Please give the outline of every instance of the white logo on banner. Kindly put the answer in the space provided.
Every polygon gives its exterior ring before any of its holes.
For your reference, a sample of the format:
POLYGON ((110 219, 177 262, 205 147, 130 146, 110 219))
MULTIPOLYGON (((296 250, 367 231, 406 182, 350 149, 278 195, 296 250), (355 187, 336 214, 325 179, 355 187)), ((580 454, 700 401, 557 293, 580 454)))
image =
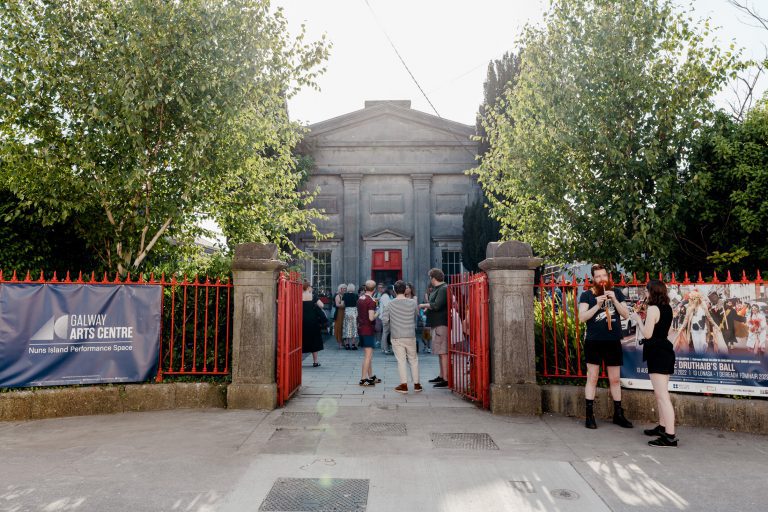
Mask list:
POLYGON ((54 334, 60 338, 65 339, 68 337, 69 314, 58 318, 53 317, 30 338, 33 341, 54 341, 54 334))

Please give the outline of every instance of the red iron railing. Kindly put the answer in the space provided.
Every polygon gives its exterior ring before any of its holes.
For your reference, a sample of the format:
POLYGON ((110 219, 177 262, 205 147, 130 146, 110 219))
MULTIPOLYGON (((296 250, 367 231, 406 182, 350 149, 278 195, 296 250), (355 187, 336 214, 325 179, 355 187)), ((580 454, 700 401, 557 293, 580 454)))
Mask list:
POLYGON ((278 305, 277 318, 278 328, 276 377, 278 390, 278 405, 281 406, 285 404, 301 385, 302 367, 302 325, 303 315, 302 292, 302 282, 299 273, 281 273, 278 282, 278 305))
POLYGON ((185 275, 180 281, 175 275, 168 282, 163 275, 160 282, 163 286, 162 326, 157 381, 162 381, 164 375, 196 375, 221 376, 230 374, 230 368, 232 335, 231 322, 233 305, 232 298, 233 284, 227 280, 194 277, 191 281, 185 275))
MULTIPOLYGON (((588 289, 593 285, 586 275, 584 281, 573 278, 570 282, 563 277, 546 281, 542 278, 535 288, 535 317, 537 326, 535 331, 538 375, 545 378, 586 378, 586 364, 583 349, 583 340, 586 326, 578 321, 578 302, 581 292, 588 289)), ((764 283, 758 270, 756 280, 748 280, 744 271, 740 279, 733 280, 729 271, 725 280, 720 280, 715 272, 710 281, 704 281, 701 272, 693 282, 686 273, 682 281, 678 281, 674 272, 669 279, 659 273, 658 278, 669 287, 684 287, 733 284, 752 285, 756 287, 755 295, 759 297, 764 283)), ((634 272, 630 281, 621 273, 618 281, 609 276, 613 286, 622 290, 631 308, 636 299, 644 295, 644 289, 650 278, 648 272, 640 281, 634 272)), ((620 327, 623 331, 624 339, 635 334, 632 323, 622 319, 620 327)), ((604 367, 601 377, 607 376, 604 367)))
POLYGON ((448 290, 448 329, 450 370, 448 379, 450 388, 455 392, 471 400, 488 409, 490 405, 489 311, 488 279, 485 273, 477 274, 461 274, 450 276, 448 290))
POLYGON ((106 272, 99 279, 94 272, 84 275, 81 271, 74 280, 67 271, 65 278, 58 278, 56 271, 49 280, 42 271, 37 279, 33 279, 29 271, 21 280, 15 271, 9 279, 0 270, 0 283, 113 285, 136 286, 163 286, 163 299, 161 305, 161 318, 157 381, 162 381, 165 375, 228 375, 230 371, 232 300, 232 283, 219 280, 201 279, 196 276, 190 281, 186 276, 180 281, 174 276, 169 280, 163 275, 158 279, 151 273, 147 279, 143 273, 134 278, 129 274, 123 279, 118 275, 111 279, 106 272))

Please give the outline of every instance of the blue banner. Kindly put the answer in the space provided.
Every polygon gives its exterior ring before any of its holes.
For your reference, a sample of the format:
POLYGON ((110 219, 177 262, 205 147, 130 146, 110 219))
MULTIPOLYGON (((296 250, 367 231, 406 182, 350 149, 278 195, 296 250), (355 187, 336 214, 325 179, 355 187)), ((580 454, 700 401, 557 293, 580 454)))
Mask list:
MULTIPOLYGON (((735 395, 768 396, 768 303, 765 286, 761 284, 728 283, 724 284, 668 285, 668 292, 673 312, 673 320, 668 336, 676 355, 675 370, 668 383, 670 391, 735 395)), ((646 363, 642 361, 641 336, 631 321, 623 320, 622 325, 625 335, 623 340, 624 362, 621 372, 622 385, 629 388, 652 389, 646 363)), ((625 289, 629 307, 643 314, 645 297, 645 287, 630 287, 625 289)))
POLYGON ((24 284, 3 283, 0 287, 0 387, 21 387, 83 384, 139 382, 149 380, 157 371, 161 315, 162 287, 157 285, 24 284))

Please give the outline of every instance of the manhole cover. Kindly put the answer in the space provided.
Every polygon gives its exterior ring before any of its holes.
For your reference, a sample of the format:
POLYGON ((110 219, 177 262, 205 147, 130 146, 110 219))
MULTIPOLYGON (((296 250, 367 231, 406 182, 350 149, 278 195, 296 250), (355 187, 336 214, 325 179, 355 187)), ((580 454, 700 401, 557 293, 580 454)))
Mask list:
POLYGON ((374 434, 388 436, 403 436, 407 435, 407 431, 406 424, 402 423, 393 423, 379 422, 377 423, 352 423, 351 428, 354 433, 359 433, 374 434))
POLYGON ((279 478, 273 485, 269 493, 260 506, 259 511, 346 512, 366 512, 369 487, 369 479, 323 479, 301 478, 279 478))
POLYGON ((321 421, 321 415, 316 412, 282 412, 282 414, 273 421, 273 425, 290 426, 315 426, 321 421))
POLYGON ((576 500, 580 497, 578 493, 574 491, 566 489, 554 489, 549 493, 554 497, 559 499, 570 500, 576 500))
POLYGON ((488 433, 431 433, 431 440, 434 448, 478 450, 498 450, 498 447, 488 433))
POLYGON ((534 493, 536 492, 531 482, 527 481, 510 481, 510 483, 515 490, 521 493, 534 493))

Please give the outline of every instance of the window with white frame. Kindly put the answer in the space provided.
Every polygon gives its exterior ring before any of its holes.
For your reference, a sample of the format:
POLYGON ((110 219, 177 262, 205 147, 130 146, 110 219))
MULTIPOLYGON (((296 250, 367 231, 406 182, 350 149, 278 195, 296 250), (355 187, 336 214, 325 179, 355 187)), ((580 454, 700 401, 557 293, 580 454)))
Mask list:
POLYGON ((331 255, 331 251, 312 251, 311 270, 311 283, 316 294, 332 294, 331 255))
POLYGON ((447 278, 452 275, 459 274, 466 272, 462 264, 462 251, 444 250, 442 252, 442 270, 447 278))

